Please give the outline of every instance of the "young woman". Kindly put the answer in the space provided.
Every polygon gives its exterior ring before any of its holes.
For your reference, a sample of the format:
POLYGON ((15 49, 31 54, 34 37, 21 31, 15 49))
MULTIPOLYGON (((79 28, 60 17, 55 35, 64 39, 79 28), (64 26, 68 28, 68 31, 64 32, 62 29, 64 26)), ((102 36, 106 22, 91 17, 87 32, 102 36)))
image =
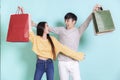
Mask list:
POLYGON ((41 80, 43 73, 46 72, 47 80, 54 80, 54 71, 53 60, 55 60, 59 52, 61 52, 65 55, 72 58, 73 59, 77 60, 81 60, 84 59, 84 54, 82 53, 78 53, 71 50, 58 42, 54 37, 50 36, 49 35, 49 31, 47 22, 40 22, 37 26, 37 35, 34 34, 30 26, 29 38, 33 45, 33 48, 32 49, 36 54, 38 58, 36 64, 36 69, 34 77, 34 80, 41 80))

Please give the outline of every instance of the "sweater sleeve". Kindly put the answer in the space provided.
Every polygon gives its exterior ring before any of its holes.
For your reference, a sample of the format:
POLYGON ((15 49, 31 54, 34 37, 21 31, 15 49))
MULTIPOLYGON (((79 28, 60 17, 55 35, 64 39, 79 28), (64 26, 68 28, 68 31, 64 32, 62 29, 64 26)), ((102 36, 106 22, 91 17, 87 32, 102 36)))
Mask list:
POLYGON ((92 12, 84 22, 83 24, 79 26, 79 31, 80 35, 82 35, 84 31, 85 31, 89 24, 92 18, 92 12))
POLYGON ((29 31, 29 40, 33 43, 35 36, 34 32, 33 31, 29 31))
POLYGON ((59 42, 56 38, 52 38, 53 40, 54 46, 55 44, 55 49, 57 54, 56 54, 57 56, 59 52, 62 52, 63 54, 76 60, 83 60, 84 58, 84 53, 80 52, 76 52, 70 49, 59 42))

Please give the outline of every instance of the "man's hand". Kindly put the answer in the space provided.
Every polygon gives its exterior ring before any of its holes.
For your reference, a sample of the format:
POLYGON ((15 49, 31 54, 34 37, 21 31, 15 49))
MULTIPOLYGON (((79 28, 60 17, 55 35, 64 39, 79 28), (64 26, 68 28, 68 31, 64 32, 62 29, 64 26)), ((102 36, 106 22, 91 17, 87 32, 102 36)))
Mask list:
POLYGON ((100 10, 100 6, 101 8, 102 6, 98 4, 96 4, 93 9, 93 12, 100 10))

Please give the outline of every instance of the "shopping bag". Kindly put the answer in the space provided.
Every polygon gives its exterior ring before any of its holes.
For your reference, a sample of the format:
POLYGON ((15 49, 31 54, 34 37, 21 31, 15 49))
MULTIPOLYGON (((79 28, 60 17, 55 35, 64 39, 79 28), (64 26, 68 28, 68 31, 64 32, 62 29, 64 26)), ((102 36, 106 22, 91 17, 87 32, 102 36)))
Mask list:
POLYGON ((92 17, 93 15, 93 22, 96 35, 97 34, 109 32, 116 30, 115 29, 114 25, 111 14, 109 10, 101 10, 93 12, 92 17))
POLYGON ((10 42, 28 42, 29 40, 29 29, 30 23, 29 25, 30 21, 30 17, 29 14, 25 14, 22 9, 23 8, 18 7, 18 8, 17 12, 19 13, 13 14, 11 15, 10 18, 8 32, 7 37, 7 41, 10 42))

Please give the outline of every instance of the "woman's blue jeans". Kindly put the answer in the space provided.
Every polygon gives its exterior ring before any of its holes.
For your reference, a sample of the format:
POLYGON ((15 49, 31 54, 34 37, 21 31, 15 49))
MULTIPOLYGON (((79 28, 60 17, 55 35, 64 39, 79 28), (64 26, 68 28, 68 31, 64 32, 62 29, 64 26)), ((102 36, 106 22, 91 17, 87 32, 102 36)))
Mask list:
POLYGON ((34 80, 41 80, 42 76, 44 73, 45 72, 46 72, 47 80, 54 80, 54 70, 53 61, 51 59, 45 60, 37 59, 36 66, 35 75, 34 76, 34 80))

